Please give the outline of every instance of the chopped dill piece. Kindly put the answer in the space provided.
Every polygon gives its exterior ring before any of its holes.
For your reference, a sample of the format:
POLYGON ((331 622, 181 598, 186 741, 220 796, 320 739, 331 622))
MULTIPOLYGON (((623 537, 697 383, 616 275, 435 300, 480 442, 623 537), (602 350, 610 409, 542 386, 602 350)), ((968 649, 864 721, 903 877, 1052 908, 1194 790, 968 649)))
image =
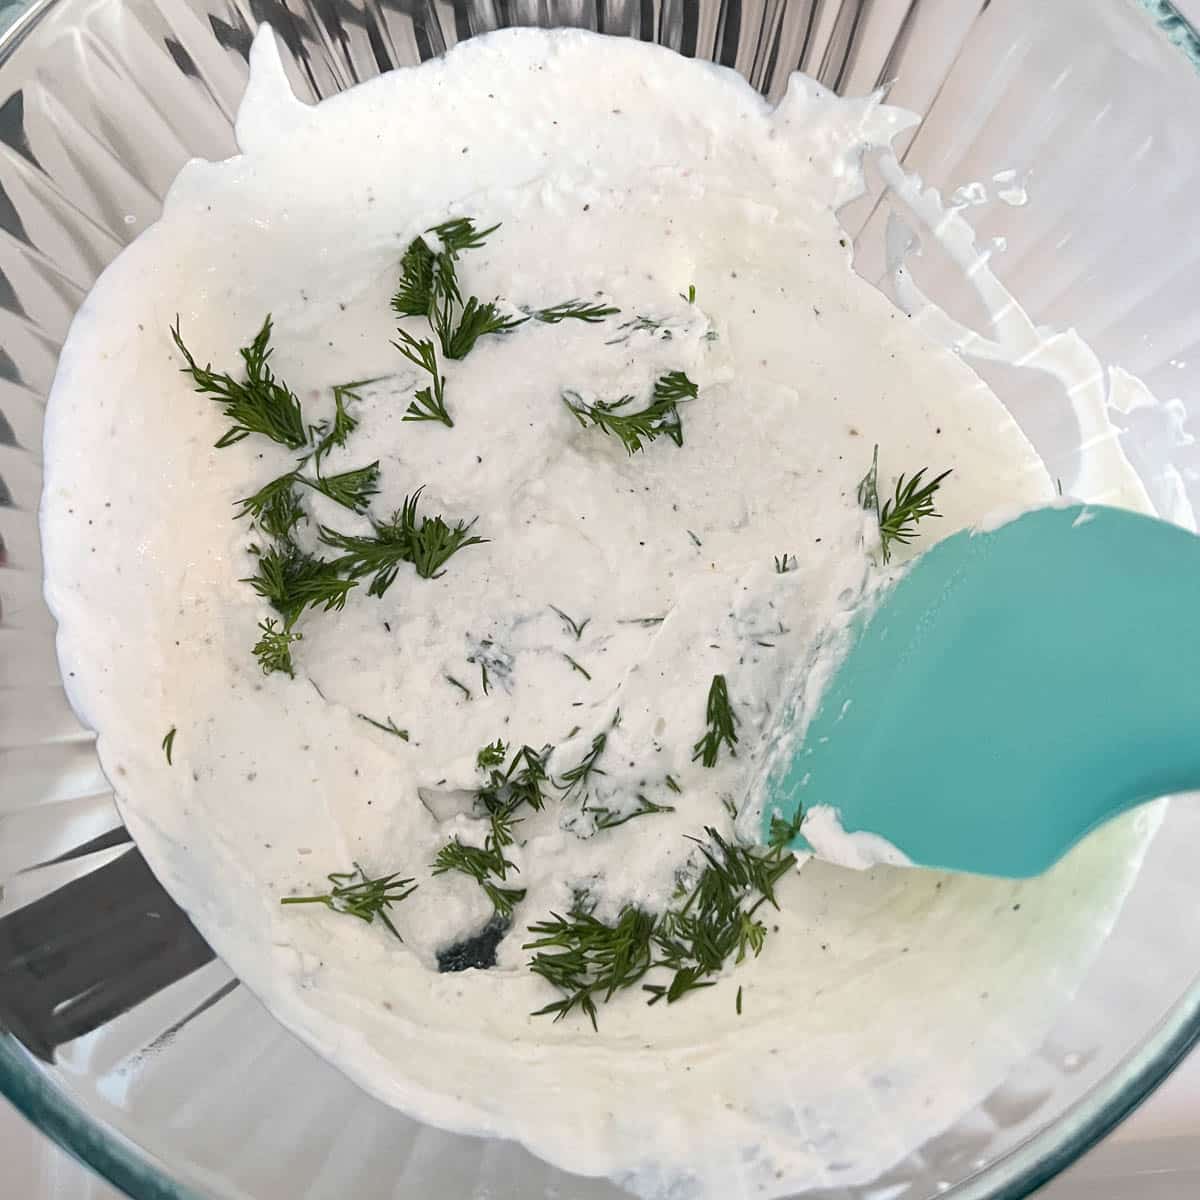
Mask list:
POLYGON ((708 728, 704 735, 693 747, 693 761, 700 759, 704 767, 711 768, 715 766, 723 742, 732 756, 736 757, 736 745, 738 738, 735 727, 737 720, 729 700, 725 676, 718 674, 713 677, 706 703, 706 720, 708 728))
POLYGON ((168 731, 162 740, 161 744, 168 766, 173 765, 172 760, 173 747, 177 731, 177 727, 173 725, 168 731))
POLYGON ((399 872, 376 878, 369 878, 356 862, 353 871, 330 873, 327 877, 332 886, 329 892, 316 895, 282 897, 280 903, 284 905, 319 903, 335 912, 353 916, 370 925, 377 916, 397 940, 403 940, 386 911, 415 892, 417 886, 412 878, 399 878, 399 872))

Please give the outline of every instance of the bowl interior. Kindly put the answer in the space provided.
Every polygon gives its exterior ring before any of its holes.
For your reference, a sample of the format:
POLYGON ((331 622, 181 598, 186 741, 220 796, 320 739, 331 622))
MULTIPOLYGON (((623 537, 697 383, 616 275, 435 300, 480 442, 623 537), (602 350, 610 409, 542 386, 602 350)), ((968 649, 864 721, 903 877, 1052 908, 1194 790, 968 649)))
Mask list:
MULTIPOLYGON (((615 1184, 557 1172, 513 1144, 477 1141, 424 1127, 375 1102, 280 1028, 219 960, 154 879, 122 826, 87 732, 66 705, 54 651, 54 625, 42 601, 37 527, 43 403, 71 317, 94 278, 156 216, 165 190, 184 160, 235 153, 232 126, 255 26, 268 20, 279 33, 294 90, 313 101, 388 69, 431 57, 464 38, 511 24, 570 25, 649 40, 735 68, 772 99, 798 66, 844 95, 890 84, 892 101, 928 115, 898 146, 903 163, 966 208, 995 271, 1041 323, 1077 327, 1106 364, 1136 373, 1163 402, 1115 413, 1121 443, 1159 512, 1187 524, 1200 497, 1200 454, 1187 429, 1200 369, 1190 305, 1197 168, 1189 114, 1200 95, 1200 44, 1166 3, 1097 6, 1085 0, 855 2, 716 0, 475 0, 469 3, 240 0, 45 0, 12 12, 0 53, 0 1088, 49 1132, 136 1197, 468 1196, 589 1200, 624 1195, 615 1184)), ((1200 836, 1200 806, 1172 804, 1128 902, 1080 991, 1061 1011, 1050 1034, 988 1099, 864 1191, 828 1196, 1023 1196, 1107 1130, 1169 1070, 1200 1031, 1200 885, 1188 847, 1200 836)), ((1028 367, 975 363, 1030 435, 1054 473, 1071 482, 1090 432, 1054 379, 1028 367)), ((862 274, 893 291, 888 238, 921 224, 873 175, 873 193, 846 213, 862 274)), ((987 318, 961 271, 927 235, 906 259, 912 279, 960 320, 987 333, 987 318)))

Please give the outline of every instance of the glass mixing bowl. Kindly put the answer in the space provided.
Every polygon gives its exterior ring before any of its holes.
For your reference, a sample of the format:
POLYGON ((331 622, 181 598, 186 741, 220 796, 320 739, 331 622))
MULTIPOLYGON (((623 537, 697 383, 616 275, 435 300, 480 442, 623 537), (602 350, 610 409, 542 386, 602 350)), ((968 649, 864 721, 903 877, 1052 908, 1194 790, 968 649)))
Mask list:
MULTIPOLYGON (((997 272, 1041 323, 1076 326, 1104 360, 1141 376, 1160 399, 1200 394, 1195 338, 1195 197, 1200 191, 1194 129, 1200 42, 1166 2, 1120 0, 459 0, 40 0, 10 9, 0 53, 0 1089, 48 1134, 139 1199, 300 1200, 436 1196, 451 1200, 598 1200, 623 1195, 613 1183, 567 1175, 513 1145, 461 1137, 422 1126, 372 1100, 279 1026, 222 964, 156 882, 123 828, 92 743, 64 700, 50 617, 42 601, 37 524, 43 402, 70 318, 97 273, 157 215, 164 190, 187 157, 234 154, 232 126, 255 24, 268 19, 279 33, 297 94, 314 100, 384 70, 436 55, 458 40, 509 24, 573 25, 649 40, 735 68, 772 99, 798 66, 840 93, 860 94, 890 82, 892 100, 928 115, 898 146, 904 163, 968 210, 997 272)), ((1173 802, 1122 914, 1079 992, 999 1088, 868 1188, 820 1195, 878 1200, 1025 1196, 1114 1126, 1174 1067, 1200 1033, 1200 804, 1173 802)), ((1161 513, 1186 524, 1200 495, 1200 455, 1189 434, 1187 401, 1120 413, 1121 441, 1161 513)), ((980 364, 980 371, 1018 417, 1055 474, 1070 483, 1085 431, 1053 379, 1030 369, 980 364)), ((891 200, 879 190, 848 212, 860 271, 885 288, 891 200)), ((963 321, 982 321, 960 271, 931 245, 907 265, 924 290, 963 321)))

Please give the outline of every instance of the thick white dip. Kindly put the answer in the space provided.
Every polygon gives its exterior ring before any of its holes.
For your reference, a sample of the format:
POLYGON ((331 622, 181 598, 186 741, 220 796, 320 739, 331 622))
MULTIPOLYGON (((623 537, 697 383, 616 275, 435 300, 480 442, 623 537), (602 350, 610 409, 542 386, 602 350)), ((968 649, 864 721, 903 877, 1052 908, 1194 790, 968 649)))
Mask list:
MULTIPOLYGON (((610 917, 625 903, 661 908, 704 825, 731 831, 725 800, 744 803, 768 717, 828 665, 820 645, 873 578, 871 529, 854 495, 878 442, 883 489, 902 471, 950 468, 933 537, 999 508, 1051 498, 1055 488, 1016 423, 957 356, 936 346, 855 273, 834 209, 857 193, 862 148, 885 143, 907 118, 872 101, 839 101, 799 78, 774 112, 739 78, 652 46, 573 32, 508 31, 306 109, 289 96, 270 40, 260 40, 238 132, 242 156, 184 168, 157 223, 106 271, 74 322, 50 402, 43 520, 48 587, 73 700, 93 727, 129 827, 155 871, 234 970, 292 1028, 377 1096, 437 1125, 511 1138, 572 1172, 612 1174, 646 1195, 766 1194, 869 1181, 974 1105, 1039 1038, 1080 979, 1136 871, 1148 824, 1120 823, 1087 842, 1045 878, 1019 884, 882 868, 859 874, 812 862, 785 881, 764 951, 714 987, 650 1009, 635 989, 601 1009, 599 1025, 529 1016, 557 995, 526 968, 525 925, 567 907, 581 885, 610 917), (226 370, 271 312, 275 366, 315 421, 332 413, 332 385, 377 377, 351 409, 361 424, 328 471, 381 462, 380 517, 423 483, 428 511, 469 519, 489 542, 461 551, 437 580, 405 570, 381 600, 356 590, 343 612, 305 618, 295 677, 261 674, 250 651, 267 608, 240 579, 254 572, 249 522, 234 522, 235 503, 290 467, 295 456, 260 437, 215 450, 228 421, 185 377, 167 330, 176 314, 196 356, 226 370), (639 794, 674 808, 597 832, 576 798, 526 818, 511 856, 526 894, 493 969, 439 975, 436 952, 485 925, 491 906, 470 878, 429 873, 447 839, 482 840, 468 802, 478 748, 496 739, 555 747, 552 775, 576 763, 601 729, 610 735, 592 803, 624 813, 639 794), (622 311, 601 325, 528 323, 446 368, 453 428, 401 420, 420 378, 392 347, 397 259, 420 230, 462 214, 501 228, 460 263, 470 293, 531 307, 598 295, 622 311), (635 456, 567 412, 561 392, 644 393, 661 372, 680 369, 701 387, 683 409, 684 446, 660 439, 635 456), (351 864, 416 877, 419 890, 390 914, 405 940, 318 907, 280 907, 351 864), (709 771, 692 759, 710 679, 726 675, 742 740, 709 771), (407 729, 407 743, 371 726, 360 714, 407 729), (552 606, 587 625, 577 637, 552 606), (159 744, 176 727, 172 765, 159 744)), ((309 522, 364 533, 368 522, 311 493, 309 522)))

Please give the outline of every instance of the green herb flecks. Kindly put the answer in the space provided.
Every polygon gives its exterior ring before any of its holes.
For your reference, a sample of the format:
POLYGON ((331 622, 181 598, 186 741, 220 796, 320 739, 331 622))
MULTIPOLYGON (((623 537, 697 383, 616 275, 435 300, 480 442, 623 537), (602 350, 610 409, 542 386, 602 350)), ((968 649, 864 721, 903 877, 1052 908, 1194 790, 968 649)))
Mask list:
POLYGON ((259 623, 260 636, 252 650, 264 674, 282 672, 293 678, 295 673, 292 652, 293 644, 303 639, 301 633, 292 631, 289 627, 279 627, 275 619, 269 618, 259 623))
POLYGON ((282 541, 289 540, 295 527, 306 518, 296 487, 299 477, 294 470, 269 482, 256 493, 237 502, 243 507, 235 514, 235 520, 249 515, 268 537, 282 541))
POLYGON ((880 506, 878 483, 878 465, 879 449, 877 444, 873 452, 872 464, 857 488, 857 499, 863 509, 876 514, 879 530, 881 551, 884 563, 889 563, 893 544, 908 545, 917 535, 917 526, 923 519, 940 517, 934 503, 934 497, 951 470, 947 470, 925 483, 926 468, 922 468, 910 477, 900 476, 896 482, 893 496, 880 506))
POLYGON ((590 748, 576 765, 563 772, 557 785, 562 792, 565 799, 586 789, 592 775, 602 775, 606 773, 596 765, 604 752, 607 740, 607 733, 601 732, 593 737, 590 748))
POLYGON ((162 740, 161 744, 168 766, 173 765, 172 760, 173 747, 177 731, 176 727, 172 726, 162 740))
POLYGON ((407 359, 430 376, 432 384, 416 391, 414 397, 403 417, 404 421, 437 421, 451 428, 454 423, 446 407, 444 390, 445 380, 440 371, 433 342, 428 339, 417 339, 404 330, 397 330, 398 341, 392 343, 407 359))
POLYGON ((310 428, 310 439, 314 446, 312 457, 315 471, 320 475, 321 459, 335 448, 344 448, 350 434, 357 428, 358 420, 347 411, 346 400, 362 401, 358 389, 380 381, 377 377, 333 386, 335 410, 332 418, 310 428))
POLYGON ((556 324, 567 319, 575 319, 587 323, 599 323, 609 316, 619 314, 620 309, 611 305, 591 304, 581 300, 574 299, 544 308, 532 311, 529 315, 539 322, 550 324, 556 324))
POLYGON ((722 744, 724 744, 732 756, 736 757, 736 746, 738 739, 736 728, 737 719, 729 700, 726 681, 724 675, 716 674, 712 680, 706 702, 706 722, 708 727, 704 735, 693 747, 693 761, 699 759, 704 767, 711 768, 716 765, 722 744))
POLYGON ((476 881, 490 901, 497 916, 506 921, 511 919, 515 905, 525 897, 525 889, 500 886, 495 880, 506 881, 508 871, 516 871, 515 867, 504 855, 493 834, 489 834, 483 847, 467 846, 456 837, 440 849, 433 863, 432 874, 438 875, 453 871, 465 874, 476 881))
POLYGON ((951 472, 947 469, 927 483, 923 482, 926 469, 922 468, 906 481, 903 475, 897 480, 893 497, 884 504, 879 514, 879 529, 884 562, 890 561, 890 550, 893 543, 909 544, 916 535, 916 526, 924 519, 941 517, 934 506, 934 495, 951 472))
POLYGON ((322 543, 343 553, 331 565, 351 581, 372 576, 367 595, 381 597, 393 583, 402 564, 411 563, 423 579, 439 578, 448 559, 460 550, 489 540, 469 533, 476 520, 449 525, 441 515, 417 517, 423 486, 405 498, 402 508, 395 511, 387 522, 372 519, 373 535, 348 535, 326 527, 319 529, 322 543))
POLYGON ((318 903, 337 913, 354 916, 370 925, 377 917, 398 940, 403 940, 388 915, 388 910, 412 894, 417 886, 412 878, 400 878, 398 872, 376 878, 370 878, 356 862, 353 872, 330 873, 327 878, 332 886, 329 892, 316 895, 282 897, 280 903, 286 905, 318 903))
POLYGON ((182 339, 179 317, 171 328, 172 340, 187 364, 182 370, 192 378, 196 391, 210 397, 222 406, 222 413, 234 423, 215 444, 217 448, 225 448, 252 434, 260 434, 293 450, 306 446, 307 438, 300 401, 285 383, 275 377, 269 365, 272 322, 269 314, 252 342, 240 350, 245 376, 240 382, 227 373, 214 371, 209 363, 201 367, 182 339))
POLYGON ((797 560, 795 556, 786 553, 781 556, 778 555, 774 557, 775 572, 778 574, 784 574, 795 569, 797 565, 797 560))
POLYGON ((606 807, 588 807, 584 810, 595 817, 595 827, 597 831, 616 828, 630 821, 642 816, 676 811, 673 806, 656 804, 640 794, 636 797, 638 803, 635 808, 625 811, 614 810, 606 807))
POLYGON ((683 445, 683 428, 678 406, 681 402, 697 398, 699 388, 681 371, 673 371, 662 376, 655 382, 651 402, 641 409, 630 409, 636 398, 628 394, 615 401, 585 402, 577 392, 564 392, 562 398, 567 408, 583 427, 594 426, 606 434, 617 437, 631 456, 662 435, 667 435, 678 447, 683 445))
POLYGON ((460 361, 469 354, 480 337, 491 334, 509 333, 529 319, 525 317, 504 316, 495 301, 483 303, 473 296, 466 300, 457 322, 452 329, 447 325, 442 341, 442 349, 447 358, 460 361))
POLYGON ((618 991, 636 985, 653 965, 653 936, 656 922, 653 916, 635 907, 626 908, 614 923, 606 923, 577 906, 565 917, 552 913, 549 919, 528 927, 534 938, 521 948, 535 951, 529 968, 561 992, 561 998, 536 1011, 533 1015, 553 1015, 557 1022, 578 1008, 598 1029, 596 1000, 606 1004, 618 991))
POLYGON ((379 491, 379 464, 378 460, 367 466, 333 475, 327 475, 312 479, 302 476, 297 477, 298 481, 319 492, 336 503, 360 515, 368 509, 371 500, 379 491))
POLYGON ((581 639, 586 626, 590 623, 590 617, 578 622, 573 619, 561 609, 554 605, 547 606, 563 621, 566 628, 574 636, 577 641, 581 639))
POLYGON ((584 678, 590 682, 592 678, 591 674, 575 659, 569 654, 563 653, 562 656, 575 672, 581 674, 584 678))
POLYGON ((356 714, 363 721, 383 732, 397 737, 407 743, 410 739, 408 730, 397 727, 390 715, 382 722, 360 712, 356 714))

